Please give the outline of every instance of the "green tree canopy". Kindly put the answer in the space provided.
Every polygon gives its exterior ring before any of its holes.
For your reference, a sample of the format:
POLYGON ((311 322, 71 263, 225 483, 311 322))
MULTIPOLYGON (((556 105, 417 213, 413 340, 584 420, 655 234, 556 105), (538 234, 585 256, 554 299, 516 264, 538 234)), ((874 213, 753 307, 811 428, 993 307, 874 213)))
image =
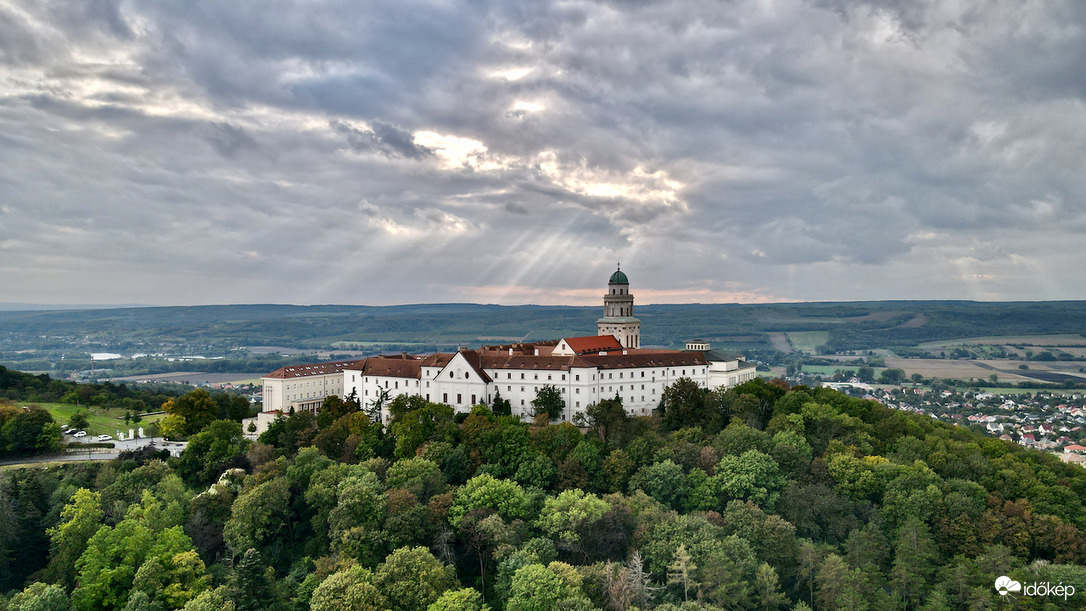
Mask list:
POLYGON ((546 415, 549 421, 555 421, 561 418, 566 406, 566 404, 558 388, 553 385, 548 384, 539 388, 531 402, 535 416, 546 415))

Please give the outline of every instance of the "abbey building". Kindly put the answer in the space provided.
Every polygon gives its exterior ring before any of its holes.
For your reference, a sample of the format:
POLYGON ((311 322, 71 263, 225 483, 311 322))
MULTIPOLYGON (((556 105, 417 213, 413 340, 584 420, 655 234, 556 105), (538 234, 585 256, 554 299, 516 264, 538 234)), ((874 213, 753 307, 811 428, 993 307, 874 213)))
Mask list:
POLYGON ((491 405, 497 395, 509 401, 514 415, 530 421, 533 414, 531 402, 546 384, 557 388, 567 406, 561 420, 569 421, 598 400, 619 397, 631 415, 647 415, 656 407, 665 387, 686 376, 705 388, 730 387, 755 378, 755 367, 738 358, 719 355, 702 342, 688 344, 686 350, 641 349, 640 320, 634 317, 633 300, 626 274, 617 269, 610 277, 604 300, 604 316, 597 321, 598 336, 565 338, 549 341, 489 346, 436 354, 379 356, 356 360, 284 367, 263 377, 263 413, 258 420, 261 431, 278 414, 292 409, 317 411, 326 395, 357 396, 366 407, 402 394, 420 395, 430 401, 448 404, 461 413, 480 403, 491 405))

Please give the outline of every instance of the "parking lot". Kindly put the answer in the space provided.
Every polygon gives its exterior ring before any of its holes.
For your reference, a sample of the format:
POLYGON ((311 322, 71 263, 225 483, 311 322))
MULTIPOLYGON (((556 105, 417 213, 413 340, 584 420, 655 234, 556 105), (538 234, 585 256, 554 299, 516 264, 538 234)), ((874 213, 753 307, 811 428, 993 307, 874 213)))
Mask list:
MULTIPOLYGON (((164 448, 169 450, 173 456, 178 456, 187 444, 187 442, 167 441, 160 437, 143 437, 133 439, 119 440, 115 438, 104 443, 113 443, 115 452, 138 449, 152 444, 159 448, 164 448)), ((97 436, 88 435, 79 439, 71 435, 63 435, 63 441, 74 444, 90 444, 103 443, 98 441, 97 436)), ((72 447, 73 451, 79 452, 78 447, 72 447)))

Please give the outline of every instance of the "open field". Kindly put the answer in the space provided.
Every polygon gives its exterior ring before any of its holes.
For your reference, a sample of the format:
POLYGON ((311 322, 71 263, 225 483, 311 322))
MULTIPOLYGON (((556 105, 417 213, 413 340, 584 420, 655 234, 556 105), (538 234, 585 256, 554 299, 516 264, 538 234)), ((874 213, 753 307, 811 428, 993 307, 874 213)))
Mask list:
POLYGON ((197 384, 201 383, 214 384, 228 383, 237 384, 247 383, 244 381, 258 380, 268 372, 217 373, 204 372, 169 372, 162 373, 120 377, 110 379, 113 383, 124 382, 145 382, 197 384))
MULTIPOLYGON (((994 373, 1000 382, 1060 382, 1075 378, 1086 380, 1086 373, 1078 371, 1084 365, 1079 362, 1028 362, 1013 360, 975 360, 925 359, 885 357, 886 367, 874 367, 875 375, 887 368, 896 368, 904 370, 907 377, 918 374, 926 378, 982 379, 987 381, 994 373), (1026 364, 1029 369, 1017 369, 1020 364, 1026 364)), ((837 371, 850 370, 854 371, 860 366, 842 363, 838 365, 802 365, 804 373, 831 376, 837 371)))
POLYGON ((800 332, 789 332, 785 334, 788 340, 795 349, 806 354, 815 354, 818 347, 824 345, 829 337, 829 331, 802 331, 800 332))
POLYGON ((1075 334, 1052 334, 1050 335, 1018 335, 974 337, 934 341, 921 343, 918 347, 927 349, 952 347, 966 345, 988 345, 999 346, 1014 345, 1050 347, 1057 346, 1086 346, 1086 337, 1075 334))
POLYGON ((119 408, 108 410, 93 406, 82 406, 60 403, 36 403, 47 410, 59 424, 66 425, 74 414, 79 411, 85 411, 89 425, 86 430, 89 436, 103 434, 116 435, 118 430, 126 430, 130 428, 146 427, 149 423, 158 421, 162 416, 161 414, 144 416, 139 424, 125 425, 123 418, 125 412, 119 408))
POLYGON ((787 354, 788 353, 794 352, 794 350, 788 339, 787 334, 780 332, 775 332, 767 334, 774 349, 787 354))

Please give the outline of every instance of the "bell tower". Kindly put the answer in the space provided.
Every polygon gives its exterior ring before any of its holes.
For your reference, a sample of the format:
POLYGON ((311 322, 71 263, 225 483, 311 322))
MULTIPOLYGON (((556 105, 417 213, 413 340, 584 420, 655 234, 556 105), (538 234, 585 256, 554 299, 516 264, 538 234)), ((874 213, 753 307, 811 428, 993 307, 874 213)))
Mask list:
POLYGON ((629 282, 627 276, 621 271, 620 267, 611 275, 608 284, 608 290, 604 297, 604 316, 597 321, 598 335, 613 335, 624 348, 640 348, 640 320, 633 316, 633 297, 629 290, 629 282))

